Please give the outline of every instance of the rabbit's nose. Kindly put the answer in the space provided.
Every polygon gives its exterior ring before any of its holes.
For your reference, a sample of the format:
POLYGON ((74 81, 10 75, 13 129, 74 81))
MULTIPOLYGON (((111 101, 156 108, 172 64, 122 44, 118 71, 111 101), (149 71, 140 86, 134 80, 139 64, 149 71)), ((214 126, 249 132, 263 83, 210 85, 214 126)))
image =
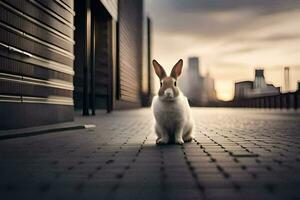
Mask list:
POLYGON ((169 88, 164 91, 164 95, 168 97, 173 97, 174 96, 173 91, 171 88, 169 88))

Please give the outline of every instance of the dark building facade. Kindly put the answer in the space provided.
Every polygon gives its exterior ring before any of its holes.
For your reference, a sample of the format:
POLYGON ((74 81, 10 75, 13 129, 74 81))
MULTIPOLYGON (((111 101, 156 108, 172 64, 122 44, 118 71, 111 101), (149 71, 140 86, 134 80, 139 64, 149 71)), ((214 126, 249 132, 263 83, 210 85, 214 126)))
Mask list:
POLYGON ((105 108, 109 111, 112 110, 112 98, 113 94, 112 87, 113 82, 112 77, 114 65, 114 54, 113 44, 116 34, 112 34, 116 32, 114 20, 115 20, 112 16, 117 15, 117 1, 110 1, 115 3, 110 6, 113 13, 108 12, 105 6, 98 0, 87 0, 85 1, 75 1, 75 12, 76 10, 75 23, 76 28, 75 35, 75 39, 76 43, 75 48, 75 64, 74 71, 75 69, 74 86, 74 97, 75 109, 82 109, 84 114, 88 116, 90 108, 92 110, 105 108))
POLYGON ((142 106, 150 106, 154 95, 154 82, 153 78, 154 71, 152 65, 152 59, 151 61, 152 55, 151 49, 152 39, 152 23, 150 18, 149 17, 145 17, 144 30, 143 45, 144 43, 143 53, 144 53, 143 57, 142 78, 142 95, 141 93, 142 99, 142 106))
POLYGON ((0 129, 16 128, 48 124, 64 121, 69 121, 73 119, 73 77, 74 73, 73 69, 74 53, 73 46, 75 42, 73 36, 74 26, 73 19, 74 13, 72 0, 60 0, 56 1, 38 0, 29 1, 21 0, 1 0, 0 3, 0 129))
POLYGON ((143 1, 137 0, 120 0, 119 3, 119 8, 118 21, 119 27, 118 31, 119 41, 119 46, 118 44, 119 51, 118 72, 119 70, 117 90, 118 94, 117 99, 126 102, 140 106, 140 101, 141 81, 142 54, 142 50, 143 12, 143 1))
POLYGON ((143 0, 82 0, 78 1, 68 0, 0 0, 0 129, 20 128, 69 121, 73 120, 74 108, 82 111, 84 115, 95 114, 95 109, 105 109, 109 112, 114 109, 120 109, 138 107, 142 106, 142 84, 143 80, 142 71, 145 58, 150 63, 150 53, 144 54, 145 50, 150 52, 150 45, 143 44, 144 25, 143 0))
POLYGON ((109 112, 114 109, 119 109, 139 107, 142 105, 142 76, 143 60, 144 56, 149 56, 145 59, 150 59, 150 54, 144 55, 143 51, 148 51, 150 45, 144 45, 143 41, 144 29, 145 20, 143 9, 143 1, 139 0, 100 0, 86 0, 84 1, 75 1, 75 9, 76 13, 75 22, 76 29, 75 34, 75 54, 74 101, 76 109, 82 109, 84 115, 95 114, 95 109, 105 109, 109 112))

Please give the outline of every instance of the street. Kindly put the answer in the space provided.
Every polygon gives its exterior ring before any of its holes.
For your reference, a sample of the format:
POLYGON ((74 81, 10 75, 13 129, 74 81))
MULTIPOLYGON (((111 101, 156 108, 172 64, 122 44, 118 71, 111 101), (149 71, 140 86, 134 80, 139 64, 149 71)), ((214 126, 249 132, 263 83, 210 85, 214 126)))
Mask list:
POLYGON ((288 111, 260 109, 193 108, 192 112, 196 123, 194 131, 195 138, 192 142, 181 145, 167 145, 159 146, 155 144, 156 137, 153 130, 153 121, 151 109, 141 109, 126 111, 115 111, 110 114, 101 113, 94 117, 84 117, 78 116, 75 121, 87 124, 95 124, 96 128, 51 133, 42 135, 4 140, 0 140, 0 198, 4 200, 9 199, 132 199, 140 200, 147 199, 223 199, 300 199, 300 113, 293 110, 288 111))

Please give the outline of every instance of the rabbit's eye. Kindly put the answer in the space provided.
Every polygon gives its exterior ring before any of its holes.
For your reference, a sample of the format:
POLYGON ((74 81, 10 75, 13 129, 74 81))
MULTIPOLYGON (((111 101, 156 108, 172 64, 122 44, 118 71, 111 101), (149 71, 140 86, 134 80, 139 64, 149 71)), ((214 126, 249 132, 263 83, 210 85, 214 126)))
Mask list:
POLYGON ((160 82, 160 87, 162 87, 162 82, 160 82))
POLYGON ((175 80, 174 85, 175 87, 177 84, 175 80))

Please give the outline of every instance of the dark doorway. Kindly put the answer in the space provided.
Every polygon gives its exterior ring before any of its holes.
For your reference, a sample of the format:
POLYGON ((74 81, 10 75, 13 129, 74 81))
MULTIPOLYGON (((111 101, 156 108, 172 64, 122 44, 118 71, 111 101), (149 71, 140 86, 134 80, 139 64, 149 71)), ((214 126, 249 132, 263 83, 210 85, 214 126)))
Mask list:
POLYGON ((106 108, 110 112, 112 108, 112 84, 113 86, 112 79, 112 19, 110 15, 101 3, 99 3, 99 0, 95 0, 92 8, 92 15, 94 22, 94 30, 92 34, 94 37, 94 45, 93 61, 95 81, 94 80, 95 88, 95 108, 98 109, 106 108))
POLYGON ((75 48, 75 72, 74 83, 75 87, 74 94, 74 99, 75 109, 83 109, 83 114, 86 115, 90 114, 90 109, 93 115, 95 113, 95 109, 106 109, 109 113, 112 109, 112 84, 113 86, 112 77, 112 18, 106 9, 99 0, 87 0, 85 1, 75 1, 75 9, 76 13, 75 22, 76 29, 75 34, 75 39, 76 43, 75 48))

